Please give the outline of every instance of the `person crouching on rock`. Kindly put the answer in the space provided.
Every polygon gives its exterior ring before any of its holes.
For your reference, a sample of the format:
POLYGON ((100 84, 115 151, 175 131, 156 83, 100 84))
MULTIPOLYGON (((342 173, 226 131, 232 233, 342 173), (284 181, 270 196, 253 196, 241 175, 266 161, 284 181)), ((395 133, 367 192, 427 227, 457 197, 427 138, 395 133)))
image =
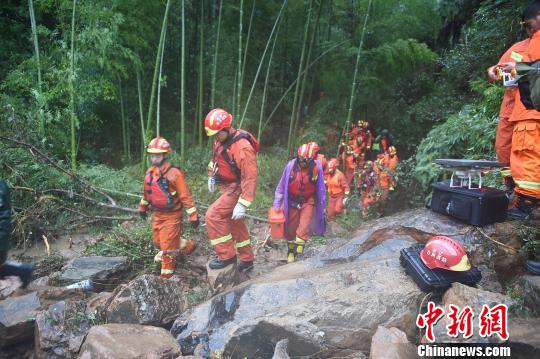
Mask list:
POLYGON ((195 249, 194 241, 181 238, 182 230, 183 208, 188 215, 193 228, 197 228, 199 224, 198 213, 184 177, 183 171, 171 165, 167 160, 166 156, 171 150, 170 144, 163 138, 158 136, 152 140, 147 147, 147 151, 150 155, 151 167, 147 170, 144 181, 144 192, 139 207, 139 213, 142 218, 146 219, 148 209, 153 211, 152 220, 153 242, 155 246, 159 251, 155 258, 156 263, 161 261, 161 278, 171 278, 175 268, 175 260, 179 252, 188 255, 195 249))
POLYGON ((316 235, 323 235, 325 231, 324 213, 325 205, 325 188, 322 165, 319 161, 315 160, 316 152, 311 144, 304 144, 297 150, 297 157, 288 162, 284 170, 280 181, 276 188, 273 206, 275 210, 283 209, 286 219, 285 228, 288 245, 288 263, 293 262, 298 255, 303 253, 305 244, 311 232, 316 235))

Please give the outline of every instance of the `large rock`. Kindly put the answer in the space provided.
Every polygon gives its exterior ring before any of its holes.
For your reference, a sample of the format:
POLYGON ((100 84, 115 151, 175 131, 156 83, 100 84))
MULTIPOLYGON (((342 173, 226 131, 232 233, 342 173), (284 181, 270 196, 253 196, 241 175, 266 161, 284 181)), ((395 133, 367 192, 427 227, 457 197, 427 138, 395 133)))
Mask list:
POLYGON ((106 322, 106 315, 107 309, 109 305, 113 298, 112 292, 101 292, 96 294, 88 299, 87 304, 86 312, 88 316, 94 319, 99 322, 106 322))
POLYGON ((350 250, 341 247, 325 250, 315 257, 278 268, 267 275, 245 283, 228 292, 222 293, 179 317, 175 322, 171 331, 181 345, 183 354, 192 354, 196 349, 201 356, 218 355, 225 357, 272 357, 277 343, 284 339, 289 339, 288 353, 291 357, 316 355, 327 357, 361 351, 369 352, 371 338, 380 325, 399 328, 413 338, 416 329, 414 324, 416 311, 424 295, 404 273, 399 264, 399 250, 417 242, 411 237, 404 234, 384 241, 363 253, 357 247, 370 237, 364 235, 362 240, 355 239, 346 245, 350 250))
POLYGON ((34 319, 41 306, 39 298, 35 292, 17 297, 11 297, 0 302, 0 348, 6 346, 12 345, 32 338, 34 331, 34 319))
POLYGON ((0 281, 0 300, 3 300, 7 298, 13 294, 19 287, 21 287, 22 283, 18 277, 13 276, 9 276, 9 277, 2 278, 0 281))
POLYGON ((92 319, 87 317, 85 312, 86 304, 84 301, 72 302, 61 301, 50 306, 49 309, 38 314, 36 318, 35 343, 35 348, 38 358, 58 358, 75 357, 79 351, 85 336, 92 324, 92 319))
POLYGON ((530 308, 538 315, 540 315, 540 276, 524 276, 522 279, 524 299, 524 303, 530 308))
POLYGON ((153 358, 157 359, 162 358, 177 358, 181 354, 179 345, 166 329, 162 328, 132 324, 106 324, 92 327, 88 333, 80 352, 79 359, 106 358, 153 358))
POLYGON ((379 326, 375 334, 372 338, 371 344, 370 359, 412 359, 417 358, 416 351, 416 346, 409 342, 405 333, 396 328, 391 328, 389 329, 379 326))
POLYGON ((91 280, 94 291, 113 290, 125 277, 129 273, 128 257, 112 257, 92 256, 90 257, 82 257, 76 258, 68 263, 60 275, 56 279, 59 285, 64 286, 90 279, 91 280))
MULTIPOLYGON (((540 319, 538 318, 531 319, 519 318, 511 318, 508 323, 509 340, 507 343, 512 349, 512 357, 527 358, 540 358, 540 319)), ((501 342, 497 336, 490 338, 490 342, 497 343, 501 342)))
POLYGON ((107 323, 127 323, 153 325, 161 326, 172 322, 180 314, 186 309, 186 303, 185 296, 186 288, 180 281, 169 279, 162 279, 156 276, 150 275, 142 275, 130 282, 117 288, 113 293, 113 297, 106 311, 107 323))
POLYGON ((288 339, 283 339, 278 342, 275 347, 274 353, 272 357, 272 359, 290 359, 290 357, 287 352, 288 344, 288 339))

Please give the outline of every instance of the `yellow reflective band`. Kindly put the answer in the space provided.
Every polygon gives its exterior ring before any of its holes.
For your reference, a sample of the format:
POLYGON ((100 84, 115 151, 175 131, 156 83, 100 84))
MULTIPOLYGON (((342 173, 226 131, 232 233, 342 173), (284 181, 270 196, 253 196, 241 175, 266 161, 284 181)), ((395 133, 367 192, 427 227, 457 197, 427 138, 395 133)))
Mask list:
POLYGON ((501 173, 502 176, 505 177, 511 176, 512 174, 510 170, 502 170, 501 173))
POLYGON ((251 240, 249 239, 244 241, 243 241, 235 244, 235 248, 241 248, 246 246, 251 245, 251 240))
POLYGON ((150 205, 149 204, 149 202, 143 199, 141 199, 140 204, 144 206, 150 205))
POLYGON ((212 246, 218 245, 219 244, 224 243, 230 240, 232 240, 232 235, 230 234, 228 234, 222 237, 217 238, 210 241, 212 246))
POLYGON ((238 201, 238 203, 239 203, 245 206, 246 207, 251 207, 249 206, 253 203, 240 197, 238 201))
POLYGON ((213 170, 215 166, 214 162, 212 161, 210 161, 208 165, 208 169, 213 170))
POLYGON ((351 193, 349 192, 345 192, 345 195, 349 195, 351 193))
POLYGON ((177 192, 175 191, 174 190, 171 194, 171 196, 176 196, 177 192))
POLYGON ((511 58, 511 59, 515 60, 517 62, 521 62, 523 58, 523 56, 518 53, 514 52, 513 50, 510 56, 511 58))
POLYGON ((168 269, 161 269, 161 274, 173 274, 174 272, 174 270, 168 269))
POLYGON ((296 236, 295 243, 299 245, 303 245, 305 244, 305 240, 302 239, 298 237, 297 238, 296 236))
POLYGON ((519 181, 515 181, 518 186, 519 187, 523 188, 536 189, 540 189, 540 182, 519 181))
POLYGON ((189 216, 190 215, 196 212, 198 210, 194 207, 187 209, 186 212, 189 216))

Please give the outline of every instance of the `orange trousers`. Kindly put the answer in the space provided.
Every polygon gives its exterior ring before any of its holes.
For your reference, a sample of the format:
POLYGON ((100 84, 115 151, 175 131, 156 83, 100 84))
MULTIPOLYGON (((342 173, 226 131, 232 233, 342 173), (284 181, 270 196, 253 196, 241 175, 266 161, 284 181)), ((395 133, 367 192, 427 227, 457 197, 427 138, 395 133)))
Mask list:
POLYGON ((341 194, 329 195, 329 199, 327 208, 327 212, 329 220, 335 220, 337 215, 342 214, 344 209, 343 205, 344 193, 339 193, 341 194))
POLYGON ((213 203, 207 211, 205 216, 208 236, 213 247, 217 255, 220 260, 227 260, 233 258, 238 253, 241 261, 249 262, 254 260, 254 255, 252 250, 249 231, 245 223, 244 219, 236 220, 232 220, 231 217, 235 206, 238 202, 241 192, 240 184, 234 183, 220 186, 221 196, 213 203))
POLYGON ((294 241, 298 239, 305 241, 307 241, 309 237, 310 227, 311 221, 314 213, 315 207, 315 201, 313 197, 311 197, 304 203, 300 209, 292 207, 289 207, 288 211, 287 228, 287 241, 294 241))
POLYGON ((173 212, 153 212, 152 217, 152 221, 153 243, 156 248, 161 251, 172 251, 163 255, 161 265, 161 278, 170 278, 173 274, 175 266, 175 260, 180 249, 180 239, 182 231, 182 211, 175 211, 173 212))
POLYGON ((512 139, 512 148, 510 162, 512 176, 516 184, 515 192, 519 194, 534 197, 540 200, 540 120, 524 120, 515 123, 512 139))
POLYGON ((512 140, 514 127, 514 122, 510 122, 508 117, 500 117, 499 122, 497 127, 495 143, 495 148, 499 162, 509 164, 511 155, 512 144, 512 140))

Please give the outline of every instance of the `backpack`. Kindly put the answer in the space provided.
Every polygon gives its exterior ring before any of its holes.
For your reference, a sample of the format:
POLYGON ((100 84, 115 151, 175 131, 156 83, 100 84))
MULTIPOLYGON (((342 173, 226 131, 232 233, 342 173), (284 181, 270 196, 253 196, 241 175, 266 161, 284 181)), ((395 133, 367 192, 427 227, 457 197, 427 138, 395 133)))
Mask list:
POLYGON ((259 152, 259 144, 255 137, 251 133, 241 129, 237 129, 237 132, 226 141, 222 144, 222 152, 221 154, 223 158, 229 165, 239 180, 241 177, 241 172, 235 160, 229 156, 227 151, 229 147, 233 144, 237 142, 241 139, 245 139, 249 141, 255 152, 259 152))
POLYGON ((520 62, 516 63, 516 73, 519 78, 518 82, 518 86, 521 101, 526 108, 530 110, 532 109, 540 111, 540 60, 533 62, 520 62))

